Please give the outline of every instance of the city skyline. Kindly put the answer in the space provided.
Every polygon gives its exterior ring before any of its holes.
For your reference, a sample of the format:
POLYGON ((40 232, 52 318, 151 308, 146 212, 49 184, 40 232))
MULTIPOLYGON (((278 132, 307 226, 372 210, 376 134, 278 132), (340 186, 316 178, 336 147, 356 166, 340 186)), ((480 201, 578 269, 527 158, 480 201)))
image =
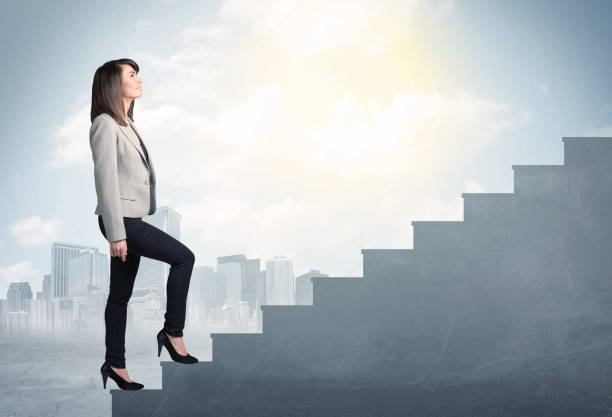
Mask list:
MULTIPOLYGON (((134 289, 138 289, 143 285, 140 280, 143 275, 147 271, 151 272, 152 266, 148 265, 162 264, 166 266, 157 274, 167 278, 169 267, 165 263, 147 258, 143 258, 143 262, 140 265, 134 289)), ((11 283, 18 282, 28 282, 34 294, 44 291, 43 285, 44 277, 50 274, 53 267, 49 266, 49 273, 43 272, 39 280, 33 282, 29 280, 19 281, 9 280, 5 286, 0 280, 0 295, 6 292, 11 283)), ((81 249, 90 249, 109 256, 109 251, 107 247, 103 249, 94 246, 65 241, 53 241, 51 244, 52 248, 58 245, 66 245, 81 249)), ((143 217, 143 220, 151 223, 162 230, 166 231, 164 226, 151 221, 159 213, 168 210, 176 213, 176 211, 167 206, 158 207, 155 214, 143 217)), ((230 254, 226 255, 215 255, 219 257, 228 256, 244 256, 244 254, 230 254)), ((169 233, 180 241, 180 228, 178 228, 179 234, 173 233, 169 233)), ((198 264, 196 255, 196 267, 208 267, 209 265, 198 264)), ((286 256, 284 255, 274 255, 277 256, 286 256)), ((11 276, 6 277, 10 279, 11 276)))
MULTIPOLYGON (((51 246, 52 257, 51 272, 36 283, 10 281, 5 300, 0 297, 0 333, 12 335, 55 334, 59 332, 88 330, 99 333, 103 328, 103 310, 110 287, 110 256, 94 246, 76 244, 68 242, 53 242, 51 246), (35 290, 37 283, 41 287, 40 291, 35 290)), ((229 329, 261 329, 261 304, 292 305, 297 304, 295 275, 293 269, 293 261, 285 256, 277 256, 266 261, 266 269, 262 270, 260 258, 249 259, 243 254, 218 256, 216 267, 201 265, 194 266, 188 298, 188 325, 207 328, 215 323, 229 329)), ((153 259, 145 258, 140 263, 129 305, 130 311, 130 323, 140 331, 154 330, 165 311, 166 285, 169 274, 169 264, 153 259)), ((180 241, 182 216, 167 205, 158 208, 154 214, 143 217, 143 221, 151 224, 180 241)), ((312 271, 300 276, 300 291, 301 295, 299 304, 312 304, 312 283, 302 279, 311 275, 324 276, 317 271, 312 271)))

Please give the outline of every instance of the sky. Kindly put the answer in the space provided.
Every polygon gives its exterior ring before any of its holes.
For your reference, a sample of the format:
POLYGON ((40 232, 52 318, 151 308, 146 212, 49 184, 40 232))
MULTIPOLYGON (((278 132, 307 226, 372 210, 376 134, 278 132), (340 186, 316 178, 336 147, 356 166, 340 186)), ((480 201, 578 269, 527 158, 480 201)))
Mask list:
POLYGON ((462 192, 513 192, 513 164, 563 164, 563 136, 612 136, 612 52, 605 39, 612 39, 612 1, 482 1, 418 0, 202 1, 154 0, 145 2, 3 1, 0 26, 1 151, 0 156, 0 299, 11 282, 29 281, 33 291, 41 291, 43 275, 51 272, 51 246, 53 241, 95 246, 108 255, 110 247, 98 229, 92 156, 89 141, 91 86, 95 70, 108 60, 128 57, 139 63, 144 93, 135 103, 134 119, 156 168, 157 207, 168 205, 181 214, 181 240, 196 254, 196 265, 216 265, 217 256, 241 254, 264 261, 280 255, 293 259, 295 276, 317 269, 332 276, 362 276, 362 249, 413 248, 411 220, 463 220, 462 192))

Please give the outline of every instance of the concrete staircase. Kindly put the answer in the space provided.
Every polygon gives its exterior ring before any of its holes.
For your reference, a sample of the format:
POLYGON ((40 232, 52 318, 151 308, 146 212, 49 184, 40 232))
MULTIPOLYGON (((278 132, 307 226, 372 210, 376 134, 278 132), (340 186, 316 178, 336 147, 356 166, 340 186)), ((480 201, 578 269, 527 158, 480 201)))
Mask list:
POLYGON ((263 332, 243 334, 212 333, 213 361, 191 365, 163 362, 162 390, 113 391, 113 416, 236 415, 306 416, 431 415, 435 409, 443 415, 483 415, 549 415, 596 415, 609 408, 608 388, 612 389, 612 284, 612 138, 563 138, 565 165, 514 165, 514 193, 464 193, 464 221, 413 221, 414 235, 413 249, 363 249, 363 277, 313 277, 313 306, 262 306, 263 332), (517 414, 499 412, 502 404, 517 414))

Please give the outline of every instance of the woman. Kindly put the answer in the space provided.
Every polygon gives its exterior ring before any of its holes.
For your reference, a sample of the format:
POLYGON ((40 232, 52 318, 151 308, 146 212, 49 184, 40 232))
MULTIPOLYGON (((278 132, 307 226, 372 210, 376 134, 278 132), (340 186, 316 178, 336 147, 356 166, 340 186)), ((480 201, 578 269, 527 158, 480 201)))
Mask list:
POLYGON ((107 62, 96 70, 92 87, 90 142, 94 164, 94 171, 97 205, 94 214, 98 214, 98 223, 101 232, 110 245, 110 287, 105 313, 106 333, 105 340, 106 348, 105 361, 101 367, 104 389, 109 375, 121 389, 133 390, 142 389, 143 385, 133 381, 129 378, 125 365, 125 338, 127 305, 131 295, 141 256, 165 262, 171 265, 167 282, 167 305, 164 326, 157 335, 158 357, 161 353, 161 347, 165 346, 174 361, 187 364, 198 363, 197 359, 187 353, 183 342, 186 302, 195 256, 186 246, 163 231, 142 220, 142 216, 154 214, 156 210, 155 191, 155 174, 151 159, 133 120, 134 100, 142 95, 142 81, 137 75, 139 67, 132 59, 120 59, 107 62))

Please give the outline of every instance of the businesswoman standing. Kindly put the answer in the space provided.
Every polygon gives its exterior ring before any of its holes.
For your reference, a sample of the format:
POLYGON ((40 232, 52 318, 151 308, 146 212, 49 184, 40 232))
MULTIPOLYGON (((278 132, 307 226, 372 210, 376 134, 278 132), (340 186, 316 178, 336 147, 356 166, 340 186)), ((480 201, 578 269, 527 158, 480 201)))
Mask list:
POLYGON ((157 335, 158 357, 164 345, 174 361, 186 364, 198 363, 198 359, 186 353, 183 338, 187 295, 195 258, 192 251, 176 239, 152 225, 141 220, 143 216, 154 214, 156 210, 155 187, 155 174, 152 161, 140 134, 134 125, 133 112, 135 99, 142 96, 142 80, 138 77, 139 67, 133 60, 125 58, 107 62, 96 70, 92 84, 91 125, 89 135, 93 161, 97 206, 94 214, 98 214, 98 224, 101 232, 110 245, 110 286, 105 313, 106 334, 105 339, 106 349, 105 360, 101 368, 104 388, 108 377, 112 378, 121 389, 136 390, 143 388, 142 384, 133 381, 129 378, 125 364, 125 338, 127 305, 131 295, 141 256, 165 262, 171 265, 167 281, 167 304, 164 325, 157 335))

